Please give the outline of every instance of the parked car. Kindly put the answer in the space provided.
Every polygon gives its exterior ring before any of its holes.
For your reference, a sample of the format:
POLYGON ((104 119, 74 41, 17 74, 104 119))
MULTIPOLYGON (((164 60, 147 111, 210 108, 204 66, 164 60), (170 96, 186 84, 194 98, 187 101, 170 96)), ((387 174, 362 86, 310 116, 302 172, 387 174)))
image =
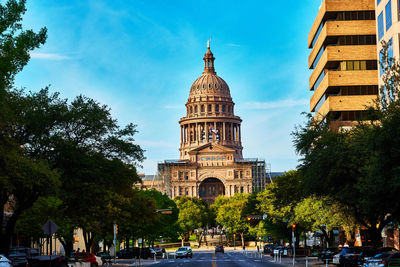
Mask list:
POLYGON ((12 263, 13 262, 4 256, 4 255, 0 254, 0 267, 13 267, 12 263))
POLYGON ((116 257, 120 259, 131 259, 135 257, 134 250, 134 248, 130 248, 128 249, 123 249, 117 252, 116 257))
POLYGON ((189 247, 180 247, 175 253, 176 258, 188 258, 188 257, 192 258, 192 249, 189 247))
POLYGON ((400 260, 400 253, 389 251, 390 252, 386 252, 380 253, 366 260, 365 261, 363 264, 364 267, 373 267, 371 266, 378 267, 387 267, 389 262, 389 261, 394 260, 392 261, 393 263, 397 260, 395 259, 400 260))
POLYGON ((86 262, 90 262, 92 267, 102 265, 102 262, 101 257, 96 257, 93 253, 89 252, 77 252, 74 257, 75 259, 79 259, 84 261, 86 262))
POLYGON ((165 254, 165 249, 163 248, 158 247, 154 248, 150 248, 150 257, 152 257, 153 259, 154 255, 157 257, 162 257, 163 255, 164 252, 165 254))
POLYGON ((318 255, 318 259, 324 262, 325 264, 327 260, 329 262, 333 260, 333 257, 335 253, 333 250, 327 250, 329 249, 321 251, 318 255))
POLYGON ((8 250, 7 257, 10 261, 11 260, 14 267, 18 266, 25 267, 28 265, 28 256, 26 251, 26 247, 12 247, 8 250))
POLYGON ((344 247, 339 253, 333 256, 333 258, 332 263, 337 265, 344 266, 357 266, 363 263, 364 259, 364 257, 368 257, 367 258, 371 255, 379 253, 379 251, 378 250, 373 248, 374 247, 344 247))
POLYGON ((359 256, 358 259, 358 265, 362 265, 369 259, 379 254, 381 254, 387 252, 394 253, 398 251, 397 249, 389 247, 384 247, 382 248, 368 248, 362 251, 359 256))
POLYGON ((271 251, 278 245, 274 244, 267 244, 269 245, 264 245, 264 246, 263 250, 265 254, 267 254, 271 253, 271 251))
POLYGON ((217 245, 215 248, 215 253, 219 252, 224 253, 224 249, 223 245, 217 245))

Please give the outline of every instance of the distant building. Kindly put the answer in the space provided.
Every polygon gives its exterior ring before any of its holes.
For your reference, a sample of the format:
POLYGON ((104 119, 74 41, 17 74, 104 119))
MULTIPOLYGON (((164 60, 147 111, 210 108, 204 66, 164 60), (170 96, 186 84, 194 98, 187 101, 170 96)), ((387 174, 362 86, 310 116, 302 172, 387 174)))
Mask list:
POLYGON ((346 130, 364 117, 366 106, 371 105, 378 95, 378 68, 376 46, 375 5, 374 0, 324 0, 317 15, 308 37, 308 46, 311 50, 308 63, 312 73, 309 80, 309 89, 314 92, 310 100, 310 111, 315 113, 314 120, 319 121, 328 121, 333 130, 346 130))
POLYGON ((270 179, 269 174, 266 170, 265 161, 256 158, 246 159, 242 157, 241 126, 242 119, 234 114, 234 106, 227 83, 215 73, 214 58, 209 46, 204 57, 204 72, 191 86, 188 100, 186 104, 187 115, 179 120, 181 131, 180 159, 174 160, 166 160, 158 165, 158 175, 152 177, 144 175, 142 185, 146 188, 154 188, 166 193, 172 198, 179 196, 199 197, 211 204, 218 195, 232 196, 236 193, 248 193, 263 190, 270 179))

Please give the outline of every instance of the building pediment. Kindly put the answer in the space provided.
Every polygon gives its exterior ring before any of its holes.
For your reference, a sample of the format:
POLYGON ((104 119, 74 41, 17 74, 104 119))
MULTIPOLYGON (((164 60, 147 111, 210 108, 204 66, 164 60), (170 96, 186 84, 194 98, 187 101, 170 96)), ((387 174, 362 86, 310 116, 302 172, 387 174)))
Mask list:
POLYGON ((190 151, 189 150, 189 155, 194 155, 201 154, 206 153, 204 154, 215 153, 232 153, 236 152, 232 149, 228 147, 214 143, 208 143, 204 145, 196 148, 190 151))

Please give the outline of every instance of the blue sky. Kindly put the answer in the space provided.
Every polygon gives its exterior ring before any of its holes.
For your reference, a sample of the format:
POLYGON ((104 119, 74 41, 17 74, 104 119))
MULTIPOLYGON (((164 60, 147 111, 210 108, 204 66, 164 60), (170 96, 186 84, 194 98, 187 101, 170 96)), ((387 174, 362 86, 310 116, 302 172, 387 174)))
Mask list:
POLYGON ((140 171, 149 174, 155 174, 157 162, 167 159, 179 158, 180 129, 178 120, 185 115, 185 106, 191 85, 202 72, 207 39, 212 35, 211 48, 216 58, 215 65, 217 74, 228 83, 235 104, 235 113, 242 118, 242 138, 244 157, 260 157, 271 163, 272 171, 286 171, 297 167, 297 159, 290 134, 296 125, 306 120, 300 113, 309 110, 308 80, 310 73, 307 67, 308 52, 307 45, 307 36, 320 5, 321 0, 257 1, 228 1, 120 0, 67 0, 29 0, 23 26, 37 30, 44 25, 48 28, 48 41, 43 47, 34 51, 29 65, 17 76, 16 85, 32 91, 51 85, 52 90, 61 92, 61 96, 70 99, 80 94, 93 98, 111 107, 113 116, 123 125, 132 122, 139 126, 136 141, 144 149, 146 158, 140 171))

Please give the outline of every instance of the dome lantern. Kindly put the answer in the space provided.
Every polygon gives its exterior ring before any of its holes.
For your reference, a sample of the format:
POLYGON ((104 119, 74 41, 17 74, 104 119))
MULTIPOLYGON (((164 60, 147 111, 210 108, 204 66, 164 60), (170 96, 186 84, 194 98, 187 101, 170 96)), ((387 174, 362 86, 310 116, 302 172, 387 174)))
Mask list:
POLYGON ((215 58, 214 58, 213 54, 210 49, 210 40, 208 40, 207 45, 207 50, 203 59, 205 63, 205 65, 203 74, 208 73, 216 74, 214 67, 214 62, 215 58))

